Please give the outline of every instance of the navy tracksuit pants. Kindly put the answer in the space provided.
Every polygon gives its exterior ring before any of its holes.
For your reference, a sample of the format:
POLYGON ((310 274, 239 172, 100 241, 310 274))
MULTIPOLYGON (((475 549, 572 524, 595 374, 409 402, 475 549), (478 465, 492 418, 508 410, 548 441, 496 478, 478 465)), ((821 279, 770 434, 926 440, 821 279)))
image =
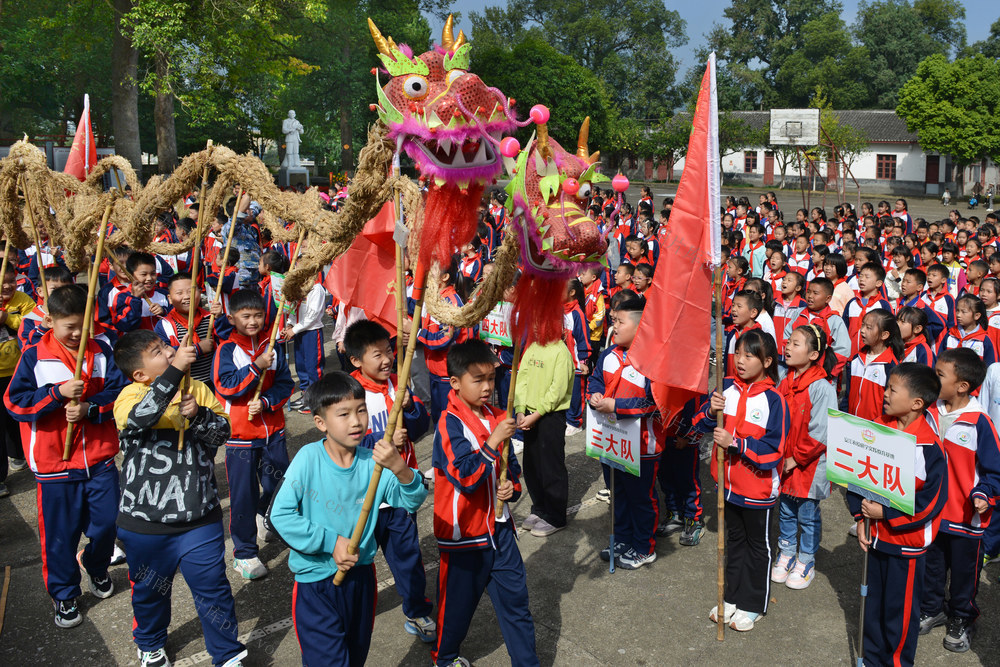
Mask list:
POLYGON ((668 437, 661 457, 657 476, 664 496, 664 507, 678 517, 701 520, 703 510, 700 497, 701 490, 699 472, 699 452, 696 442, 678 450, 674 445, 676 439, 668 437))
POLYGON ((172 580, 179 569, 192 595, 201 625, 207 649, 217 667, 234 658, 246 656, 245 648, 237 639, 238 629, 233 596, 226 574, 224 534, 222 523, 218 521, 182 533, 164 534, 143 534, 119 528, 119 536, 125 548, 132 591, 132 604, 134 617, 133 638, 138 648, 144 651, 154 651, 166 645, 171 615, 172 580))
POLYGON ((421 553, 418 533, 414 517, 401 508, 384 507, 379 509, 374 534, 377 543, 382 550, 394 578, 396 589, 402 600, 403 614, 408 618, 418 618, 430 615, 433 608, 431 601, 426 597, 426 575, 421 553))
POLYGON ((249 559, 258 556, 256 515, 265 515, 275 491, 289 464, 285 435, 283 431, 278 435, 272 436, 263 447, 226 447, 226 471, 230 494, 230 531, 234 545, 234 557, 238 559, 249 559))
POLYGON ((923 595, 920 602, 920 612, 935 615, 944 609, 950 617, 968 618, 974 621, 981 614, 975 602, 982 563, 982 540, 978 538, 961 536, 940 532, 925 554, 926 558, 923 595), (945 610, 945 580, 950 570, 949 601, 945 610))
POLYGON ((615 516, 615 542, 626 544, 640 554, 651 554, 655 546, 655 534, 659 519, 659 502, 655 487, 660 458, 642 458, 640 464, 640 476, 635 476, 602 464, 606 486, 610 488, 610 475, 615 474, 614 512, 615 516))
POLYGON ((333 576, 317 582, 296 582, 293 589, 292 616, 304 667, 360 667, 366 663, 374 624, 377 592, 375 569, 373 564, 355 566, 349 570, 340 587, 333 584, 333 576))
POLYGON ((429 382, 431 398, 430 413, 432 427, 436 428, 441 414, 447 408, 448 402, 448 396, 451 390, 450 382, 448 377, 444 377, 429 373, 429 382))
POLYGON ((576 372, 572 381, 572 390, 570 407, 566 412, 566 423, 575 427, 581 428, 583 425, 583 397, 585 394, 585 384, 587 380, 587 376, 576 372))
POLYGON ((296 371, 299 381, 299 388, 303 392, 322 377, 325 364, 325 353, 323 345, 323 328, 303 331, 293 336, 294 356, 296 371))
POLYGON ((926 561, 924 556, 913 558, 889 555, 869 548, 869 587, 865 610, 864 627, 864 664, 869 667, 898 664, 905 667, 913 665, 918 639, 920 610, 926 561))
POLYGON ((495 548, 475 549, 464 551, 441 551, 438 581, 438 639, 432 657, 437 665, 448 665, 459 656, 461 643, 465 639, 475 611, 484 591, 490 595, 512 665, 518 667, 539 665, 535 647, 535 629, 530 611, 524 564, 519 551, 513 526, 508 522, 499 522, 494 536, 495 548))
POLYGON ((118 471, 113 459, 91 467, 89 479, 37 483, 38 526, 42 552, 43 576, 48 593, 55 600, 73 600, 81 594, 81 572, 76 557, 81 535, 86 535, 90 541, 84 549, 81 562, 91 577, 103 577, 107 574, 113 552, 117 532, 116 523, 120 495, 118 471))

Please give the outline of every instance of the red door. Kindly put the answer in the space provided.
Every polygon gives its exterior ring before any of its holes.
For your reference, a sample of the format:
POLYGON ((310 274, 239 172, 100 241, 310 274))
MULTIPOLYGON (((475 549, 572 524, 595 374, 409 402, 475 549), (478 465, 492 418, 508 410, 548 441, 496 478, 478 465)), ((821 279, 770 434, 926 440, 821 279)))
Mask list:
POLYGON ((939 170, 940 156, 936 155, 930 155, 926 157, 926 167, 925 184, 939 184, 939 170))
POLYGON ((764 167, 763 186, 774 186, 774 155, 773 151, 766 151, 764 157, 764 167))

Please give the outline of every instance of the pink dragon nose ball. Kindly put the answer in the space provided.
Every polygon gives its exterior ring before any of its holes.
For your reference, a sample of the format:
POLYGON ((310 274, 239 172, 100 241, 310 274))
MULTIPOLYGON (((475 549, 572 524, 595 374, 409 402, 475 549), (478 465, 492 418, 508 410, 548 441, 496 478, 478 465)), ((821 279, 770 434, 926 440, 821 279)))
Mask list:
POLYGON ((533 106, 529 112, 529 116, 534 123, 539 124, 547 123, 550 117, 550 110, 544 105, 539 104, 533 106))
POLYGON ((562 184, 562 189, 566 194, 571 195, 576 195, 580 188, 580 184, 578 180, 574 178, 567 178, 562 184))
POLYGON ((520 152, 521 147, 517 139, 513 137, 506 137, 500 141, 500 152, 504 157, 513 158, 520 152))
POLYGON ((630 184, 629 180, 626 176, 622 174, 617 174, 612 180, 612 187, 615 191, 620 193, 624 192, 628 189, 630 184))

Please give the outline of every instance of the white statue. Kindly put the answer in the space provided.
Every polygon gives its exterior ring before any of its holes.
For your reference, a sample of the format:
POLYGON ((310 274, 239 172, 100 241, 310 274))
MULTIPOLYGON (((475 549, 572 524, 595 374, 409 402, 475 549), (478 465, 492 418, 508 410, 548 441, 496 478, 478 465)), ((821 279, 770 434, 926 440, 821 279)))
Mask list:
POLYGON ((297 168, 301 167, 299 155, 299 150, 300 136, 304 130, 303 126, 296 118, 296 114, 294 110, 288 111, 288 117, 283 120, 282 127, 282 131, 285 137, 286 152, 283 160, 281 166, 285 168, 297 168))

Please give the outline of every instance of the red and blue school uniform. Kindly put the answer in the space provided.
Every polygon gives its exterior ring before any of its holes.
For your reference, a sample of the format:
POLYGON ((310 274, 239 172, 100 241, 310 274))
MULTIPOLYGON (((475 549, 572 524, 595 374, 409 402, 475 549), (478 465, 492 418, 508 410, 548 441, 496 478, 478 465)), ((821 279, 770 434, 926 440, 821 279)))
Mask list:
POLYGON ((836 361, 831 373, 832 377, 838 377, 850 358, 850 336, 843 318, 839 315, 828 305, 821 311, 813 311, 806 307, 796 314, 794 311, 789 313, 790 323, 786 326, 784 338, 786 342, 793 331, 801 325, 814 325, 820 327, 826 334, 830 349, 833 350, 836 361))
POLYGON ((938 350, 938 354, 948 349, 963 348, 972 349, 984 362, 988 366, 996 362, 996 353, 993 342, 982 327, 977 324, 972 331, 966 331, 957 326, 952 327, 942 341, 938 350))
MULTIPOLYGON (((509 506, 505 503, 500 520, 496 518, 495 504, 500 475, 499 464, 501 453, 487 444, 490 435, 507 416, 506 412, 488 404, 481 405, 481 418, 452 391, 436 427, 433 444, 432 462, 434 470, 434 531, 440 554, 438 586, 437 642, 431 656, 437 666, 451 665, 458 655, 484 591, 490 595, 512 665, 538 665, 534 626, 530 610, 524 564, 516 542, 516 532, 509 506)), ((521 495, 520 466, 512 450, 508 459, 508 478, 514 485, 514 494, 510 502, 516 502, 521 495)))
POLYGON ((263 373, 254 362, 268 348, 269 338, 265 333, 253 339, 235 330, 216 349, 213 366, 213 386, 216 396, 231 420, 232 432, 226 444, 226 471, 231 500, 230 529, 234 544, 234 556, 238 559, 251 559, 258 555, 256 515, 265 513, 277 485, 289 464, 285 434, 284 404, 290 397, 294 387, 282 345, 275 345, 272 364, 263 373), (263 406, 261 413, 251 418, 247 407, 262 376, 263 380, 260 398, 263 406))
MULTIPOLYGON (((872 665, 913 665, 918 637, 920 608, 924 587, 926 559, 922 558, 936 537, 940 523, 940 516, 948 496, 948 473, 946 459, 935 425, 924 415, 920 415, 903 431, 917 438, 915 469, 916 474, 914 515, 909 515, 890 507, 883 507, 884 518, 870 521, 871 545, 867 552, 869 577, 864 622, 864 663, 872 665)), ((864 518, 861 512, 862 496, 849 491, 847 495, 848 506, 855 520, 859 522, 864 518)), ((895 429, 900 428, 896 419, 884 416, 875 421, 895 429)))
POLYGON ((57 266, 69 270, 62 256, 61 250, 52 248, 47 240, 43 245, 41 252, 39 253, 37 247, 33 245, 23 250, 18 250, 17 261, 17 273, 27 277, 31 283, 34 290, 33 298, 37 300, 38 291, 41 287, 41 282, 39 268, 39 255, 41 259, 43 269, 49 269, 57 266))
POLYGON ((946 291, 932 295, 929 291, 925 291, 921 298, 924 303, 929 309, 935 313, 943 325, 942 329, 938 333, 937 343, 940 344, 943 340, 948 330, 956 326, 955 311, 955 299, 946 291))
POLYGON ((892 309, 888 301, 878 296, 867 297, 857 296, 849 301, 843 310, 843 316, 851 338, 851 356, 856 355, 862 346, 860 331, 865 317, 868 312, 881 309, 891 313, 892 309))
POLYGON ((480 280, 482 273, 482 258, 480 253, 478 252, 471 256, 463 255, 459 263, 459 270, 461 274, 474 283, 480 280))
MULTIPOLYGON (((785 443, 790 425, 789 412, 784 400, 769 378, 749 384, 738 378, 725 378, 723 393, 725 403, 723 428, 734 436, 723 460, 725 480, 718 480, 719 447, 713 445, 711 467, 713 478, 723 487, 728 550, 725 601, 744 611, 764 614, 767 610, 770 582, 771 550, 768 538, 771 511, 779 498, 781 464, 785 457, 785 443)), ((716 414, 711 411, 707 400, 693 421, 694 432, 705 433, 717 427, 716 414)))
MULTIPOLYGON (((233 328, 226 317, 217 317, 214 323, 214 332, 210 335, 208 328, 211 317, 203 308, 199 308, 195 315, 194 324, 194 332, 188 344, 196 347, 197 357, 190 369, 191 377, 204 383, 210 388, 213 386, 212 371, 215 351, 204 353, 198 343, 214 335, 216 341, 226 339, 233 328)), ((189 318, 187 314, 183 314, 172 308, 154 327, 154 332, 168 345, 176 350, 187 335, 189 318)))
POLYGON ((781 293, 782 282, 787 273, 785 269, 776 272, 772 272, 769 266, 765 268, 764 279, 771 285, 773 294, 778 295, 781 293))
POLYGON ((112 308, 119 293, 124 291, 128 291, 132 288, 129 283, 122 282, 118 275, 112 272, 109 279, 99 288, 95 298, 97 319, 108 329, 113 329, 114 325, 112 312, 112 308))
POLYGON ((908 342, 904 341, 904 348, 903 357, 901 363, 915 362, 933 368, 936 358, 934 350, 928 342, 927 337, 922 334, 915 337, 908 342))
POLYGON ((788 255, 787 265, 789 270, 799 273, 804 277, 808 276, 812 272, 813 266, 812 256, 811 252, 807 250, 806 252, 800 254, 794 252, 788 255))
POLYGON ((863 419, 874 420, 882 416, 884 395, 890 373, 899 363, 891 349, 887 348, 878 354, 874 354, 866 347, 853 357, 849 366, 846 381, 848 412, 863 419))
POLYGON ((633 367, 628 357, 628 351, 614 344, 602 353, 590 378, 587 389, 587 398, 596 393, 615 400, 615 415, 619 421, 626 419, 640 419, 640 441, 632 446, 638 448, 641 475, 637 476, 602 465, 606 484, 610 487, 611 475, 615 476, 616 492, 614 500, 615 538, 617 542, 641 555, 653 554, 655 543, 655 534, 659 519, 659 505, 655 485, 664 437, 658 437, 661 424, 654 417, 656 409, 650 380, 633 367))
POLYGON ((991 526, 991 518, 996 499, 1000 492, 1000 444, 995 426, 977 399, 973 397, 957 415, 948 413, 944 402, 939 400, 934 410, 940 425, 951 422, 942 436, 943 448, 947 458, 948 481, 946 502, 940 516, 939 533, 927 552, 924 591, 921 602, 921 612, 934 616, 944 610, 945 582, 950 569, 948 616, 964 618, 974 621, 980 615, 975 600, 983 554, 983 535, 991 526), (978 498, 990 503, 988 509, 980 515, 972 504, 978 498))
POLYGON ((747 279, 745 276, 735 279, 731 279, 727 276, 723 286, 724 315, 728 316, 728 314, 731 309, 734 296, 745 287, 747 279))
POLYGON ((700 475, 700 458, 697 438, 686 438, 686 446, 679 448, 676 445, 678 437, 685 437, 690 428, 691 423, 700 405, 700 397, 694 397, 682 407, 678 417, 660 431, 663 440, 661 456, 657 476, 664 499, 664 506, 674 517, 698 521, 702 520, 703 508, 700 496, 701 492, 700 475))
MULTIPOLYGON (((28 347, 36 345, 49 330, 43 323, 46 313, 41 306, 36 305, 32 311, 23 317, 17 334, 18 346, 22 351, 28 347)), ((93 321, 91 335, 97 341, 103 343, 111 349, 118 339, 113 330, 107 330, 101 322, 93 321)))
POLYGON ((279 315, 277 302, 280 297, 276 295, 274 284, 272 278, 272 274, 268 273, 258 283, 259 288, 265 300, 265 318, 263 328, 264 331, 270 331, 279 315))
MULTIPOLYGON (((897 302, 895 313, 898 314, 899 310, 904 307, 913 307, 922 309, 926 314, 928 321, 926 329, 935 349, 940 343, 947 329, 955 325, 946 325, 946 319, 947 315, 940 312, 925 299, 925 295, 918 295, 905 300, 902 296, 897 302)), ((944 300, 936 302, 939 308, 944 308, 946 302, 944 300)), ((954 316, 952 309, 952 319, 954 316)))
POLYGON ((143 297, 136 297, 130 289, 118 291, 111 306, 111 315, 112 323, 118 335, 123 335, 128 332, 138 329, 154 330, 156 324, 161 318, 153 314, 151 308, 152 303, 159 306, 166 312, 171 307, 165 294, 159 291, 153 291, 150 295, 143 297))
POLYGON ((322 282, 318 278, 306 296, 287 317, 287 325, 291 326, 295 365, 299 381, 299 388, 303 393, 323 376, 325 365, 325 352, 323 342, 323 316, 325 312, 327 299, 329 295, 322 282))
MULTIPOLYGON (((374 535, 385 556, 402 602, 404 617, 415 618, 429 616, 434 606, 425 595, 426 577, 415 520, 407 510, 383 503, 378 510, 374 535)), ((378 383, 364 376, 359 369, 350 374, 360 382, 365 391, 366 406, 369 416, 367 438, 363 445, 370 443, 373 448, 375 442, 383 437, 396 396, 397 377, 392 375, 387 383, 378 383)), ((400 453, 407 466, 413 469, 419 469, 412 441, 421 438, 430 425, 428 412, 418 397, 414 395, 412 406, 402 412, 408 439, 400 453)))
POLYGON ((220 288, 220 273, 218 268, 214 263, 206 269, 204 280, 208 288, 206 293, 209 300, 214 300, 215 292, 221 290, 222 294, 221 301, 224 313, 229 313, 229 298, 234 291, 239 288, 238 277, 239 267, 226 265, 220 288))
POLYGON ((802 310, 806 309, 806 304, 803 298, 797 295, 789 302, 785 303, 780 292, 776 292, 774 303, 774 313, 772 318, 775 330, 776 342, 779 356, 783 356, 784 352, 784 346, 786 341, 785 334, 785 330, 789 323, 789 314, 793 313, 797 316, 802 310))
POLYGON ((563 328, 563 336, 572 358, 575 372, 571 402, 566 418, 567 423, 576 427, 582 427, 583 419, 582 397, 585 392, 586 372, 586 364, 591 354, 591 348, 589 330, 586 316, 577 301, 574 299, 564 303, 563 328))
POLYGON ((74 425, 69 461, 62 461, 68 426, 64 409, 69 403, 58 390, 60 385, 73 379, 78 351, 65 348, 49 330, 36 345, 25 349, 4 398, 5 405, 12 418, 19 422, 28 464, 37 481, 38 527, 42 550, 43 577, 48 594, 56 601, 72 600, 80 595, 80 564, 94 578, 106 577, 114 547, 119 497, 119 480, 114 458, 120 448, 113 416, 114 401, 127 382, 114 363, 110 348, 93 340, 87 340, 82 378, 84 382, 82 401, 90 404, 86 418, 74 425), (76 555, 81 533, 90 538, 79 564, 76 555))
MULTIPOLYGON (((448 395, 451 390, 447 368, 447 355, 449 347, 454 343, 462 343, 471 337, 470 329, 447 327, 424 311, 418 336, 418 340, 424 347, 425 361, 430 377, 431 409, 431 421, 435 424, 448 403, 448 395)), ((439 292, 442 301, 460 308, 464 304, 453 286, 447 285, 439 292)))

